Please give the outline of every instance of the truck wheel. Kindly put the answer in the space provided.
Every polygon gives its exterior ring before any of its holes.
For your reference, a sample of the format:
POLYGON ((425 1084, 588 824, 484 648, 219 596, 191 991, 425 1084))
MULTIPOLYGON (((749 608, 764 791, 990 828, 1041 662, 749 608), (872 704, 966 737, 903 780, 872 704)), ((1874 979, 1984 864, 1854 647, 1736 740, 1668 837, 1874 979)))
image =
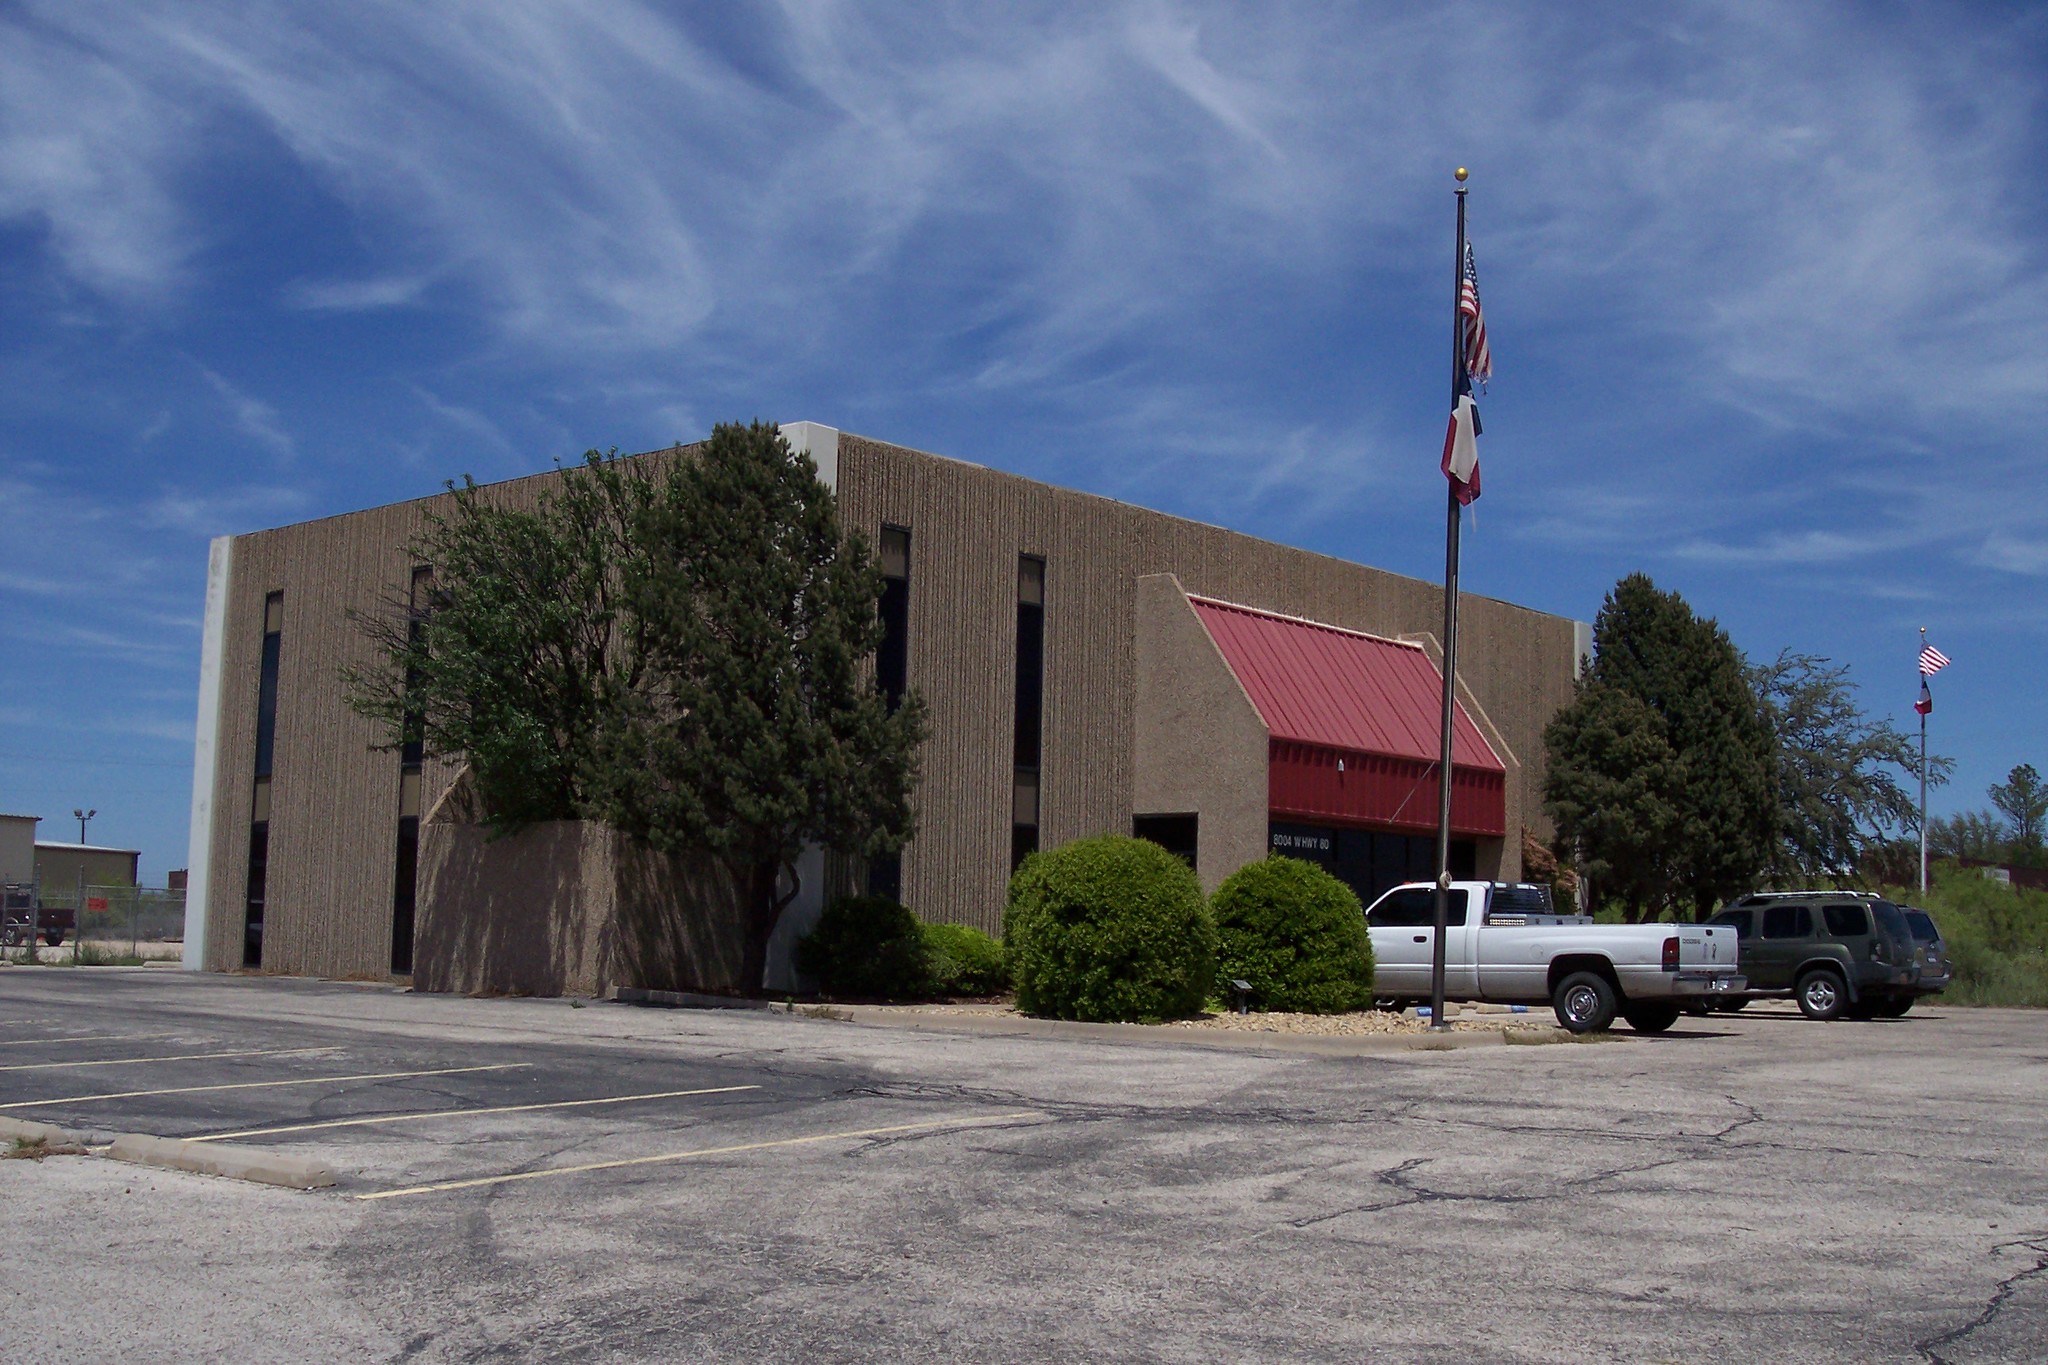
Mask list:
POLYGON ((44 938, 46 945, 53 947, 61 946, 64 940, 64 934, 60 931, 45 931, 44 938))
POLYGON ((1844 983, 1836 973, 1825 969, 1815 969, 1802 976, 1796 986, 1795 995, 1800 1009, 1808 1018, 1823 1021, 1833 1021, 1843 1013, 1848 1003, 1844 983))
POLYGON ((1749 996, 1737 996, 1735 997, 1718 999, 1714 1001, 1713 1008, 1720 1012, 1734 1013, 1743 1009, 1749 1002, 1749 996))
POLYGON ((1648 1034, 1665 1032, 1676 1023, 1681 1011, 1678 1005, 1652 1002, 1629 1005, 1622 1010, 1622 1015, 1635 1031, 1648 1034))
POLYGON ((1604 977, 1592 972, 1577 972, 1562 978, 1553 993, 1553 1007, 1560 1025, 1570 1032, 1579 1034, 1604 1031, 1611 1026, 1618 1004, 1615 989, 1604 977))

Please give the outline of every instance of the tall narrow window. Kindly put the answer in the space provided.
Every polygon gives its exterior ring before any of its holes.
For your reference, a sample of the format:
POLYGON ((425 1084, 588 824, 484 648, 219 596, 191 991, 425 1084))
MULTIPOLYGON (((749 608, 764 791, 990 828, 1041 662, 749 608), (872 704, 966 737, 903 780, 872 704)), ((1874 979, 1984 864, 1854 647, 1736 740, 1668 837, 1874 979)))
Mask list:
POLYGON ((1023 555, 1018 559, 1012 813, 1012 869, 1039 847, 1043 694, 1045 567, 1043 557, 1023 555))
POLYGON ((883 636, 877 652, 876 673, 878 686, 886 698, 892 712, 899 707, 907 691, 908 677, 908 639, 910 552, 910 534, 906 529, 884 526, 880 539, 880 557, 884 586, 878 609, 883 636))
MULTIPOLYGON (((883 587, 878 612, 883 634, 876 655, 876 682, 892 714, 900 707, 908 689, 910 557, 910 531, 901 527, 883 526, 879 543, 883 587)), ((871 856, 867 869, 867 894, 902 900, 902 860, 900 851, 871 856)))
POLYGON ((283 592, 272 592, 265 599, 261 657, 244 928, 243 965, 255 968, 261 966, 267 884, 268 842, 283 615, 283 592))
MULTIPOLYGON (((424 715, 414 700, 419 681, 417 667, 409 668, 406 679, 408 708, 404 716, 400 758, 398 826, 393 889, 390 966, 393 974, 406 975, 411 973, 417 897, 417 864, 424 744, 424 715)), ((415 649, 421 640, 432 594, 432 569, 423 565, 412 570, 410 586, 408 636, 415 649)))

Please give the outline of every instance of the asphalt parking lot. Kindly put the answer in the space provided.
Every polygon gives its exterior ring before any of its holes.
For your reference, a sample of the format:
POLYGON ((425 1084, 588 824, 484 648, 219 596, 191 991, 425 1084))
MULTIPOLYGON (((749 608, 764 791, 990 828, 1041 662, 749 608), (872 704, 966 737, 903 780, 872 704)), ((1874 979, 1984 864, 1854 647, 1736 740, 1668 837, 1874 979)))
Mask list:
POLYGON ((1604 1044, 1414 1052, 1366 1039, 1348 1053, 1271 1043, 920 1031, 789 1015, 413 996, 382 987, 132 970, 0 970, 0 1113, 101 1135, 141 1132, 314 1156, 334 1170, 336 1186, 308 1193, 74 1155, 1 1162, 0 1336, 8 1361, 477 1359, 932 1360, 2040 1360, 2048 1357, 2048 1170, 2041 1133, 2048 1081, 2048 1016, 1924 1007, 1902 1021, 1816 1025, 1775 1007, 1604 1044))

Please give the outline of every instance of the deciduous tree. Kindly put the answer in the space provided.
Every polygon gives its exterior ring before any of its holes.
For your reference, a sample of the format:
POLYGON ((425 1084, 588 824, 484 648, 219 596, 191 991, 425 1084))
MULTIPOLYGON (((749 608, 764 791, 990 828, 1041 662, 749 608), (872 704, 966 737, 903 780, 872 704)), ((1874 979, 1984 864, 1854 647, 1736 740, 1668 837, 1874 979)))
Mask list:
POLYGON ((645 467, 591 450, 527 508, 508 506, 466 477, 445 504, 430 511, 408 551, 432 578, 394 591, 384 610, 352 616, 374 649, 368 662, 343 669, 345 691, 353 709, 377 722, 387 748, 419 742, 427 754, 458 756, 468 764, 484 822, 505 833, 539 821, 581 819, 592 814, 587 775, 605 693, 633 685, 622 643, 621 594, 625 564, 636 556, 632 528, 653 497, 652 475, 645 467))
POLYGON ((2043 851, 2044 826, 2048 826, 2048 788, 2032 765, 2022 763, 2011 770, 2005 783, 1989 787, 1989 797, 2008 822, 2012 854, 2015 861, 2031 865, 2040 863, 2043 851))
MULTIPOLYGON (((1918 830, 1917 798, 1904 784, 1918 781, 1919 757, 1915 741, 1886 719, 1871 719, 1861 710, 1847 669, 1824 658, 1787 650, 1751 671, 1753 685, 1776 734, 1778 761, 1777 779, 1780 837, 1769 871, 1788 886, 1825 880, 1845 884, 1856 880, 1867 855, 1889 838, 1918 830)), ((1930 782, 1942 783, 1953 765, 1948 758, 1929 757, 1930 782)))

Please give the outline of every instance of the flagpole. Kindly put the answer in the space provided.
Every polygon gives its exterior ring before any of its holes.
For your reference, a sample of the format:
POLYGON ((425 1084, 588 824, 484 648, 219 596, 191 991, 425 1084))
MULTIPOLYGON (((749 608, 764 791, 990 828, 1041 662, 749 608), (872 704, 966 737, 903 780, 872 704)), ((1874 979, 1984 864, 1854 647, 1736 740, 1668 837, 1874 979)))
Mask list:
MULTIPOLYGON (((1919 890, 1922 901, 1926 899, 1928 889, 1926 800, 1927 782, 1927 763, 1926 748, 1927 710, 1919 710, 1920 746, 1919 833, 1920 839, 1919 862, 1919 890)), ((1920 627, 1923 660, 1926 647, 1926 628, 1920 627)), ((1920 664, 1923 690, 1926 686, 1925 663, 1920 664)))
MULTIPOLYGON (((1431 988, 1432 1030, 1448 1030, 1445 1006, 1446 944, 1450 880, 1449 861, 1452 799, 1453 750, 1461 513, 1456 486, 1447 480, 1446 564, 1444 596, 1443 661, 1443 687, 1440 737, 1438 835, 1431 988)), ((1466 227, 1466 169, 1461 167, 1456 170, 1456 243, 1454 252, 1452 406, 1455 410, 1465 382, 1465 352, 1459 308, 1463 285, 1466 227)))

